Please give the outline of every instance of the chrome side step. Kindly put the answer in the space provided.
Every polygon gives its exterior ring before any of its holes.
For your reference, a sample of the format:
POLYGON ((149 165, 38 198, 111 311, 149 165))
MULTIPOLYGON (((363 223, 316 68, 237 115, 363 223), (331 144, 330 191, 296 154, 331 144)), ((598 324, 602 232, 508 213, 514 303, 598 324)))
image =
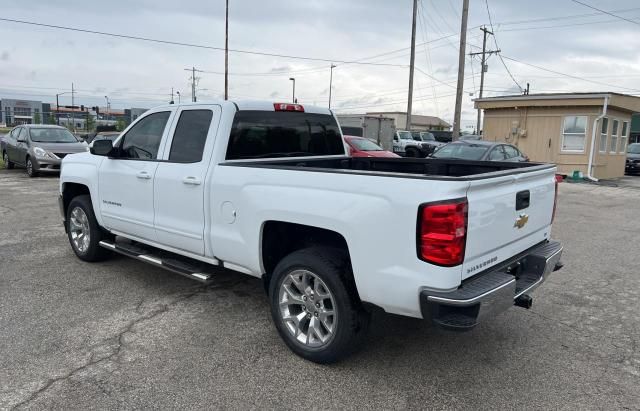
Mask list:
POLYGON ((123 255, 160 267, 202 283, 207 284, 213 280, 215 267, 207 264, 183 257, 161 250, 146 246, 124 242, 110 242, 104 240, 99 242, 100 246, 123 255))

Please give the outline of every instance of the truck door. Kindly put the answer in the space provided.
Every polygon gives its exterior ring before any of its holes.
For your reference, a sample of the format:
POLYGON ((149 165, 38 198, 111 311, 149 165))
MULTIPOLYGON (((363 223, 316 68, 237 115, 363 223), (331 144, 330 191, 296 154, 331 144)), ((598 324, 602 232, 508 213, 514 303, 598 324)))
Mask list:
POLYGON ((153 222, 154 214, 153 196, 154 180, 158 164, 158 155, 171 116, 172 110, 151 113, 138 120, 118 141, 119 153, 118 158, 105 158, 100 165, 99 177, 100 211, 106 227, 121 233, 151 241, 157 241, 153 222))
POLYGON ((221 107, 209 105, 194 105, 178 109, 176 119, 169 133, 170 137, 165 146, 163 157, 164 161, 160 163, 156 172, 154 196, 155 217, 154 222, 159 243, 200 255, 204 255, 205 245, 204 233, 205 227, 205 193, 207 193, 206 176, 210 165, 214 142, 221 114, 221 107))

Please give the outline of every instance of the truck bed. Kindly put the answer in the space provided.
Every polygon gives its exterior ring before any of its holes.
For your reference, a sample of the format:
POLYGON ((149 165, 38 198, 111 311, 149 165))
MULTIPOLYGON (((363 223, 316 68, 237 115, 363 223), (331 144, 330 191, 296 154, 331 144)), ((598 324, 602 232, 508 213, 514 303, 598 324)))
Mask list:
POLYGON ((219 165, 309 171, 382 176, 389 177, 412 178, 461 181, 483 179, 549 169, 556 166, 552 164, 525 162, 500 162, 423 158, 363 158, 342 157, 336 158, 285 159, 225 162, 219 165))

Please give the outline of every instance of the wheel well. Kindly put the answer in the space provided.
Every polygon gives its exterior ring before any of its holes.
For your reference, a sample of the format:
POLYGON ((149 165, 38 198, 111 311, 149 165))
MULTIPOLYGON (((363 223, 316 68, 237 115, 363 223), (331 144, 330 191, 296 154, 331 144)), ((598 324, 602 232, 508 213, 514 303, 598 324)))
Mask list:
POLYGON ((339 249, 344 251, 350 261, 349 251, 346 241, 342 235, 334 231, 311 226, 293 223, 277 221, 267 221, 263 227, 261 251, 262 251, 262 261, 265 272, 264 279, 265 290, 268 290, 269 282, 273 271, 282 258, 295 251, 317 245, 328 246, 339 249))
POLYGON ((82 184, 74 183, 64 183, 62 195, 63 195, 63 203, 65 214, 72 199, 80 195, 91 195, 88 187, 82 184))

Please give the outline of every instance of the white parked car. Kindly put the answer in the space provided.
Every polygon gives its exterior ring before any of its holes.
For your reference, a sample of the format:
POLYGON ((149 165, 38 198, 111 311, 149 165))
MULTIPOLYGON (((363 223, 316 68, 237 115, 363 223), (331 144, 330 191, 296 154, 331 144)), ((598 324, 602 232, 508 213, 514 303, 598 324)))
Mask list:
POLYGON ((357 348, 367 330, 371 311, 375 306, 389 313, 419 318, 449 329, 470 330, 481 320, 514 305, 529 307, 532 301, 528 294, 560 266, 561 245, 550 237, 556 197, 555 166, 546 164, 477 162, 457 160, 349 157, 335 117, 327 108, 285 103, 224 101, 216 103, 168 105, 149 110, 126 129, 116 141, 95 141, 90 153, 69 155, 64 159, 60 181, 60 206, 70 244, 79 259, 95 262, 117 252, 206 283, 225 269, 261 278, 268 293, 274 325, 287 345, 297 354, 312 361, 324 363, 335 361, 357 348))

